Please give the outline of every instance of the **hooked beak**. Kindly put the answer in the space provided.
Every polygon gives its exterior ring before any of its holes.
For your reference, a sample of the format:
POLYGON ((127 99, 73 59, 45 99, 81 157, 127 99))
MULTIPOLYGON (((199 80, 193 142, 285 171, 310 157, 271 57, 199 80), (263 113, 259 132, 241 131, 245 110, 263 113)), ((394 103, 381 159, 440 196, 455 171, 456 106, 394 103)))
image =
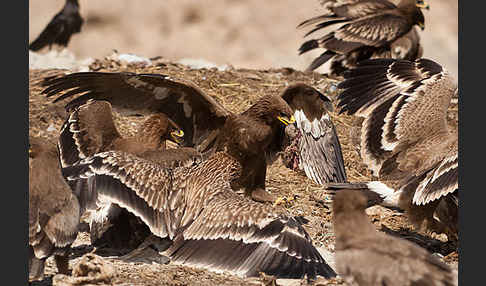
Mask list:
POLYGON ((424 23, 418 23, 418 25, 422 31, 426 28, 425 27, 424 23))
POLYGON ((429 10, 430 8, 429 4, 424 1, 421 3, 417 3, 416 6, 420 8, 429 10))
POLYGON ((181 129, 173 131, 170 134, 171 138, 178 144, 181 144, 184 140, 183 141, 184 133, 181 129))
POLYGON ((284 116, 279 116, 277 117, 279 121, 280 121, 286 126, 295 122, 295 119, 293 115, 289 118, 284 116))

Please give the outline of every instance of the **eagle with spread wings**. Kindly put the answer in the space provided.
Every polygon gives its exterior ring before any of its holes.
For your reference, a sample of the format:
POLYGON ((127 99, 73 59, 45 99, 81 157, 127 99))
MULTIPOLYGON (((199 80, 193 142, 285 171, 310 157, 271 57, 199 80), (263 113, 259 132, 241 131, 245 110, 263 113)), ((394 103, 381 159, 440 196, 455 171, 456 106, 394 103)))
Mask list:
POLYGON ((205 159, 186 166, 168 166, 156 160, 154 155, 159 154, 163 160, 166 150, 152 151, 153 157, 145 157, 122 151, 109 151, 96 153, 64 168, 63 174, 70 182, 86 178, 91 200, 108 202, 124 208, 141 219, 155 236, 171 239, 171 245, 165 252, 173 262, 218 271, 225 271, 242 276, 256 276, 261 272, 279 277, 314 278, 318 275, 328 278, 336 275, 313 245, 310 237, 299 221, 281 208, 253 201, 234 192, 233 183, 248 180, 247 161, 265 153, 267 146, 273 143, 272 130, 292 122, 292 111, 280 95, 262 98, 239 118, 235 115, 231 127, 216 138, 215 149, 205 159), (251 127, 257 127, 252 134, 248 131, 251 127), (226 142, 221 148, 216 148, 221 142, 226 142))
POLYGON ((458 92, 457 85, 451 75, 440 64, 428 59, 421 59, 413 61, 388 59, 376 59, 362 62, 355 68, 344 73, 345 80, 337 86, 343 90, 338 96, 338 104, 341 108, 340 112, 346 112, 363 118, 360 137, 362 158, 380 181, 361 183, 330 183, 325 186, 334 190, 350 188, 359 189, 368 194, 375 202, 388 206, 398 207, 406 210, 411 221, 414 225, 432 230, 438 233, 445 233, 452 238, 457 238, 458 224, 458 138, 457 127, 449 127, 447 121, 447 111, 452 98, 458 92))
POLYGON ((307 70, 314 70, 332 58, 331 72, 337 75, 341 75, 347 69, 355 66, 357 62, 368 59, 379 58, 391 58, 413 60, 421 57, 423 51, 420 42, 420 38, 416 30, 415 24, 424 30, 424 17, 420 8, 430 9, 428 5, 422 0, 401 0, 397 1, 377 0, 326 0, 321 3, 325 10, 324 15, 316 16, 301 23, 296 27, 301 28, 316 24, 313 29, 306 33, 305 37, 331 25, 342 24, 339 28, 317 39, 312 39, 303 43, 299 49, 299 55, 317 48, 327 49, 310 64, 307 70))
POLYGON ((299 131, 306 142, 306 147, 299 150, 300 161, 312 178, 320 183, 334 181, 346 181, 343 159, 337 135, 327 113, 326 102, 328 98, 312 87, 300 83, 288 86, 281 95, 262 97, 245 111, 240 114, 235 114, 229 111, 193 83, 159 74, 114 73, 98 72, 83 72, 70 74, 60 77, 48 77, 41 84, 46 87, 42 92, 48 96, 58 95, 55 102, 75 95, 79 95, 66 104, 68 111, 91 99, 108 101, 119 112, 145 114, 164 113, 176 123, 184 132, 184 146, 196 148, 200 153, 209 154, 219 151, 224 151, 241 158, 242 174, 232 185, 235 190, 243 188, 246 194, 258 201, 274 201, 274 197, 265 190, 265 182, 267 161, 271 162, 285 148, 285 127, 295 122, 296 118, 299 131))

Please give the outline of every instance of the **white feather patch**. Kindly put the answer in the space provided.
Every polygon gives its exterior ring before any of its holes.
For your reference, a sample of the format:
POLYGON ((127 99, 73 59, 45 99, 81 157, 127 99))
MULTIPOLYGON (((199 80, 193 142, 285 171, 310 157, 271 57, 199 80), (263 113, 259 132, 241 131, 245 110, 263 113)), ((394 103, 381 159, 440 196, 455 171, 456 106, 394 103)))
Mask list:
POLYGON ((392 207, 398 207, 398 200, 401 193, 401 191, 397 191, 378 181, 373 181, 366 184, 370 191, 372 191, 378 194, 382 197, 384 201, 383 201, 382 205, 392 207))

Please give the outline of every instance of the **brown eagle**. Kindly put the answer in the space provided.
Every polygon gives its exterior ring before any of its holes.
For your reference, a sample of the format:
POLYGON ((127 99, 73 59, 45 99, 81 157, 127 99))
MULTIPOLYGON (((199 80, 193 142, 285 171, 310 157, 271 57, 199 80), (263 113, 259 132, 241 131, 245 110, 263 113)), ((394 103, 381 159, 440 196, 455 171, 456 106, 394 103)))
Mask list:
MULTIPOLYGON (((192 150, 180 150, 175 154, 169 153, 162 158, 158 151, 166 149, 166 139, 178 143, 182 143, 184 134, 178 126, 164 114, 160 113, 149 116, 141 125, 135 135, 130 137, 123 137, 117 129, 112 116, 111 103, 104 101, 87 100, 87 102, 71 110, 61 129, 58 141, 58 145, 60 152, 60 159, 62 167, 67 167, 82 159, 103 151, 118 150, 137 155, 143 158, 149 158, 160 163, 171 162, 181 162, 189 156, 193 159, 197 157, 192 150), (182 157, 183 153, 188 155, 182 157)), ((116 219, 119 215, 125 211, 116 205, 109 202, 96 201, 88 187, 86 179, 69 182, 79 200, 82 214, 87 208, 90 212, 88 219, 92 245, 98 245, 97 241, 105 231, 114 223, 117 227, 118 237, 123 237, 123 245, 137 244, 140 239, 135 239, 137 232, 133 229, 127 229, 124 234, 120 234, 120 227, 116 219)), ((120 244, 118 240, 109 240, 113 247, 120 244)))
POLYGON ((453 271, 450 267, 424 249, 411 242, 401 238, 391 236, 377 231, 365 213, 365 209, 368 205, 368 200, 362 193, 354 190, 344 190, 336 194, 333 200, 333 222, 336 239, 335 252, 336 269, 340 276, 350 285, 370 286, 375 285, 436 285, 449 286, 458 285, 457 271, 453 271))
POLYGON ((344 24, 335 30, 318 39, 309 40, 303 43, 299 49, 299 54, 318 48, 323 48, 327 50, 313 61, 306 70, 310 71, 316 69, 330 59, 333 59, 330 72, 339 75, 346 69, 354 66, 361 60, 377 58, 392 58, 414 60, 422 56, 419 36, 414 26, 417 25, 424 30, 424 17, 420 8, 430 8, 423 0, 400 0, 396 5, 390 1, 384 0, 351 0, 347 1, 329 0, 322 3, 325 9, 325 14, 307 20, 298 25, 298 29, 311 25, 316 24, 314 28, 304 36, 308 36, 316 31, 335 24, 344 24))
POLYGON ((294 113, 300 111, 299 120, 301 126, 308 125, 311 129, 301 128, 301 135, 314 143, 299 152, 304 163, 322 182, 327 182, 335 178, 345 178, 342 156, 337 137, 328 124, 329 120, 324 113, 327 98, 315 89, 304 84, 290 85, 281 96, 273 96, 263 97, 241 114, 233 114, 191 82, 181 80, 158 74, 83 72, 66 75, 62 77, 47 77, 41 85, 48 87, 42 91, 48 96, 59 95, 54 102, 80 94, 66 105, 67 110, 91 99, 108 100, 119 112, 150 114, 164 113, 180 126, 185 134, 184 146, 193 147, 202 153, 209 154, 219 151, 224 151, 241 159, 242 174, 233 184, 234 189, 244 188, 247 195, 258 201, 274 201, 273 196, 265 191, 265 183, 267 160, 273 160, 278 152, 282 151, 286 142, 284 129, 288 125, 294 123, 294 113))
MULTIPOLYGON (((241 177, 243 170, 241 163, 246 159, 247 153, 234 151, 212 153, 207 159, 188 167, 167 168, 152 160, 148 160, 125 152, 113 151, 98 153, 64 169, 63 173, 70 180, 87 178, 98 199, 114 203, 128 210, 140 218, 156 236, 170 239, 172 243, 165 253, 174 263, 203 268, 218 272, 226 271, 243 277, 256 276, 261 272, 279 277, 298 278, 306 276, 312 279, 319 275, 329 278, 336 275, 312 244, 311 239, 298 220, 287 214, 284 209, 253 201, 234 192, 230 184, 241 177)), ((242 145, 241 136, 247 136, 243 131, 237 137, 233 137, 227 146, 242 145)), ((268 117, 268 123, 272 125, 280 121, 275 115, 272 123, 268 117)))
POLYGON ((29 281, 42 280, 44 275, 44 267, 46 259, 53 255, 59 272, 68 275, 68 251, 77 236, 80 219, 80 207, 77 198, 73 193, 61 173, 58 151, 55 144, 43 138, 30 136, 29 141, 29 262, 29 281))
POLYGON ((78 0, 67 0, 61 11, 55 15, 38 37, 34 41, 29 44, 29 50, 36 51, 40 50, 48 45, 50 49, 53 44, 56 44, 65 47, 67 46, 72 35, 80 32, 84 21, 79 12, 79 5, 78 0))
POLYGON ((451 238, 457 238, 458 182, 458 139, 457 128, 450 128, 447 123, 447 110, 452 98, 457 92, 457 85, 448 72, 435 62, 427 59, 412 61, 388 59, 377 59, 361 62, 358 67, 345 72, 345 79, 337 86, 343 90, 338 96, 338 104, 341 108, 340 112, 347 112, 364 118, 361 130, 361 156, 373 173, 380 181, 357 184, 327 184, 328 189, 350 188, 361 189, 384 205, 399 207, 406 210, 411 221, 417 226, 424 226, 438 233, 446 233, 451 238))

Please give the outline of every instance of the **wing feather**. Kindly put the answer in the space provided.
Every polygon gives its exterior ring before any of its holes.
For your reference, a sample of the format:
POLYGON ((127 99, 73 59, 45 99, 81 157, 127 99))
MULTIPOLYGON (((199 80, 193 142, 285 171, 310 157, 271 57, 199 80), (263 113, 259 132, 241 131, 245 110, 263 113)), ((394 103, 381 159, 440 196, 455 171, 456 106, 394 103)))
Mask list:
POLYGON ((299 140, 299 164, 309 178, 320 185, 329 182, 344 182, 347 180, 341 148, 335 128, 327 111, 332 109, 332 105, 330 99, 315 89, 305 84, 296 84, 288 87, 283 93, 282 96, 293 110, 297 128, 300 132, 301 136, 299 140))
POLYGON ((115 73, 95 72, 79 72, 60 77, 48 77, 41 84, 46 87, 42 92, 48 96, 58 96, 53 102, 79 95, 67 103, 66 108, 70 109, 83 103, 90 99, 103 100, 109 101, 116 110, 121 112, 151 114, 156 113, 164 113, 181 127, 185 133, 185 146, 197 146, 212 133, 222 127, 227 117, 230 113, 214 99, 205 93, 193 83, 158 74, 115 73))

